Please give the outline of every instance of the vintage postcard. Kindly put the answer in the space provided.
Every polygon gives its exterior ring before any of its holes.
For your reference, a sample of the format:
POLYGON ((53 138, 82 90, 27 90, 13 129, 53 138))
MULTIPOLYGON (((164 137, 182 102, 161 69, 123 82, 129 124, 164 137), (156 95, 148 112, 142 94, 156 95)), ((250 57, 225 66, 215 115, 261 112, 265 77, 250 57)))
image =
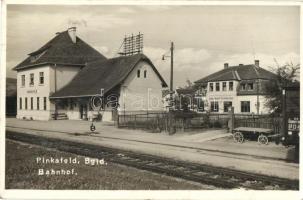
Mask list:
POLYGON ((65 2, 31 1, 17 2, 5 0, 2 4, 1 87, 1 197, 37 199, 49 198, 90 199, 296 199, 301 198, 299 182, 300 82, 300 3, 282 2, 269 4, 265 2, 251 2, 240 4, 236 2, 178 1, 159 2, 145 1, 69 1, 65 2))

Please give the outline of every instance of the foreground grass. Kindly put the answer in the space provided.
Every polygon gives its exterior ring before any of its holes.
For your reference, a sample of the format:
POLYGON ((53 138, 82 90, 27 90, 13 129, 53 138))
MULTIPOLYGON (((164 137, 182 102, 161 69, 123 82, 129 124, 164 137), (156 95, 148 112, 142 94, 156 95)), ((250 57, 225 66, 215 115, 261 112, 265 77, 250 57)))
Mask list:
POLYGON ((65 158, 72 157, 82 161, 84 160, 84 156, 79 156, 69 153, 61 152, 32 145, 18 142, 11 140, 6 140, 6 178, 5 180, 7 189, 64 189, 115 190, 156 190, 179 189, 215 189, 210 186, 203 185, 163 175, 153 173, 112 163, 107 163, 107 165, 100 165, 96 166, 87 165, 83 162, 76 164, 36 164, 36 157, 51 157, 58 158, 63 157, 65 158), (40 168, 48 169, 52 168, 57 169, 74 168, 78 175, 66 175, 38 176, 38 170, 40 168))

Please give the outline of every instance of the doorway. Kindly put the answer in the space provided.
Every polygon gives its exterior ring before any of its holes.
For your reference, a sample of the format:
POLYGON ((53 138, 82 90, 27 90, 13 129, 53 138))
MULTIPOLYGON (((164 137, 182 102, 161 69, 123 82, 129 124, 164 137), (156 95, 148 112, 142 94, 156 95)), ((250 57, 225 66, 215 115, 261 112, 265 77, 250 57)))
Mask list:
POLYGON ((81 104, 79 108, 80 110, 80 119, 87 120, 87 105, 85 104, 81 104))

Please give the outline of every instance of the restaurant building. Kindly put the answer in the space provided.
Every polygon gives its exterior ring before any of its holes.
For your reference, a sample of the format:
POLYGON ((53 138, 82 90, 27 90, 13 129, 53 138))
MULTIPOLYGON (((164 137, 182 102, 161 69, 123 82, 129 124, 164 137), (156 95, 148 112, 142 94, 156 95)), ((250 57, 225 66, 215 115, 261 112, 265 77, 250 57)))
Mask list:
POLYGON ((255 60, 254 64, 245 65, 241 64, 237 66, 230 66, 226 62, 223 69, 207 76, 195 82, 195 83, 199 89, 195 95, 198 100, 197 107, 197 111, 204 112, 208 111, 212 113, 227 113, 231 107, 234 107, 234 112, 244 114, 267 114, 271 111, 265 106, 267 92, 266 89, 266 85, 271 81, 275 80, 277 75, 264 69, 259 64, 259 60, 255 60))

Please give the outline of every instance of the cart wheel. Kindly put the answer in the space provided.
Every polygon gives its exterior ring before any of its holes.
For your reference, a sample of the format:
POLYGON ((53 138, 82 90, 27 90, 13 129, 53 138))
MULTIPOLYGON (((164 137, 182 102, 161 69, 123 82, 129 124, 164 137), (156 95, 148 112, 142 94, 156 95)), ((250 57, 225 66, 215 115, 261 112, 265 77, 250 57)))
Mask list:
POLYGON ((244 137, 242 133, 240 132, 235 132, 233 135, 234 141, 239 143, 243 143, 244 139, 244 137))
POLYGON ((268 137, 262 134, 258 137, 258 142, 261 144, 267 145, 268 143, 268 137))

